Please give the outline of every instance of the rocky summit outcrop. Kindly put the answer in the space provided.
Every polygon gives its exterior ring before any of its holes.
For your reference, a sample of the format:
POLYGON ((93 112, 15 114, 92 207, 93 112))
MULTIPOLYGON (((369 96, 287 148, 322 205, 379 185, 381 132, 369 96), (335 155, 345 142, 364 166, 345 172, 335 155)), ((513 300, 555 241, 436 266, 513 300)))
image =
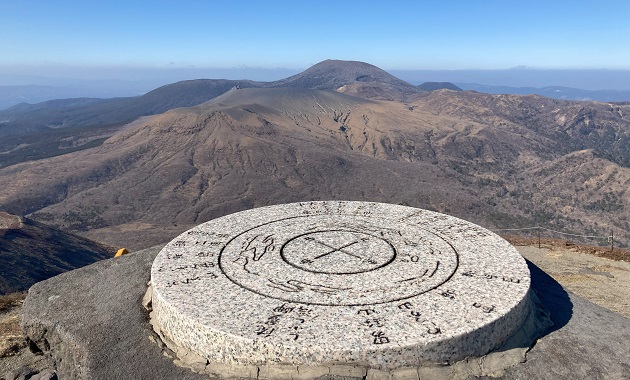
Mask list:
MULTIPOLYGON (((61 379, 207 379, 208 377, 178 366, 163 352, 169 352, 157 339, 148 320, 148 313, 143 304, 151 264, 161 247, 156 247, 113 259, 105 260, 34 285, 30 290, 24 306, 22 325, 32 349, 49 358, 55 364, 49 368, 29 371, 28 365, 14 369, 12 374, 0 374, 12 379, 13 373, 54 373, 61 379)), ((495 374, 495 378, 507 380, 524 379, 626 379, 630 377, 630 352, 626 344, 630 338, 630 320, 593 304, 566 291, 542 270, 529 263, 532 274, 532 286, 554 324, 536 343, 527 354, 526 361, 495 374)), ((432 379, 464 379, 487 378, 479 372, 470 372, 470 362, 441 367, 430 373, 432 379)), ((479 368, 486 371, 496 364, 489 360, 482 360, 479 368)), ((500 355, 492 359, 503 360, 500 355)), ((326 379, 336 378, 330 375, 326 379)))

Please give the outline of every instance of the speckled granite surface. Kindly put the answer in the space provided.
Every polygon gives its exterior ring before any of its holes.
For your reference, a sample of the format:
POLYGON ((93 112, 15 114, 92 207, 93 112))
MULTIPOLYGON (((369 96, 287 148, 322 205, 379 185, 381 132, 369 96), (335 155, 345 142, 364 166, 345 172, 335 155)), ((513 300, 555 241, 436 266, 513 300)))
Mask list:
POLYGON ((156 257, 151 272, 154 317, 162 333, 177 344, 213 362, 235 364, 283 364, 360 363, 373 368, 391 369, 428 363, 453 362, 471 356, 480 356, 501 345, 523 322, 530 310, 530 274, 524 259, 513 247, 496 235, 474 224, 442 214, 403 206, 375 203, 334 201, 298 203, 258 208, 219 218, 191 229, 170 242, 156 257))

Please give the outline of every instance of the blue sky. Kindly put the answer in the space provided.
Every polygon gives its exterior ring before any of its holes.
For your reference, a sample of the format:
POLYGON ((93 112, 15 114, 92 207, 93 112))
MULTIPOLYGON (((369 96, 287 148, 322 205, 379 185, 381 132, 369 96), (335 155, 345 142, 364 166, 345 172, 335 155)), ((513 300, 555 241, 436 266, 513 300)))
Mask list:
POLYGON ((302 69, 328 58, 366 61, 386 69, 424 69, 447 70, 474 69, 505 69, 521 66, 544 69, 630 69, 630 1, 581 0, 475 1, 471 0, 411 1, 167 1, 57 1, 0 0, 0 66, 95 66, 175 68, 206 67, 252 67, 302 69))
MULTIPOLYGON (((630 89, 630 0, 538 0, 342 1, 285 1, 163 0, 141 1, 0 0, 0 86, 21 85, 77 86, 97 90, 112 88, 122 95, 142 93, 161 85, 181 80, 203 78, 274 80, 292 75, 326 59, 356 60, 371 63, 413 83, 421 83, 426 80, 464 82, 521 87, 539 87, 557 85, 587 89, 630 89)), ((99 92, 89 92, 87 96, 101 96, 99 92)))

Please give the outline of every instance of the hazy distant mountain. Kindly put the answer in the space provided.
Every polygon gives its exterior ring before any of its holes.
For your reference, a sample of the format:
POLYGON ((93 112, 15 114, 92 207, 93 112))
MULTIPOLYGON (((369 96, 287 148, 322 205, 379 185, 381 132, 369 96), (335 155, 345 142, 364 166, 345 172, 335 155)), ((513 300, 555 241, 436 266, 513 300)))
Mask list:
POLYGON ((464 83, 495 84, 512 87, 535 87, 558 86, 591 90, 609 89, 618 90, 630 90, 630 70, 598 69, 544 69, 522 68, 515 67, 511 69, 495 70, 387 70, 397 77, 416 85, 426 82, 436 82, 447 81, 459 85, 464 83))
POLYGON ((446 89, 454 91, 462 91, 462 89, 452 83, 448 82, 425 82, 417 86, 420 90, 427 91, 432 91, 442 89, 446 89))
POLYGON ((172 108, 192 106, 205 102, 225 92, 233 87, 255 87, 260 85, 255 82, 251 81, 209 80, 194 80, 179 82, 164 86, 137 97, 105 99, 69 99, 53 100, 36 104, 20 104, 0 112, 0 136, 4 136, 54 128, 83 127, 96 127, 106 125, 127 123, 139 117, 163 112, 172 108))
MULTIPOLYGON (((188 108, 180 108, 146 118, 112 136, 100 146, 44 160, 25 162, 0 169, 0 207, 15 213, 31 213, 35 219, 119 245, 141 248, 167 240, 193 225, 232 212, 258 206, 311 199, 369 200, 404 204, 446 212, 491 227, 512 227, 541 225, 607 236, 611 228, 630 231, 630 214, 624 205, 630 203, 630 106, 555 100, 538 96, 492 95, 463 91, 433 91, 409 102, 373 101, 331 91, 296 88, 249 88, 232 90, 208 103, 188 108)), ((630 234, 615 234, 621 243, 629 244, 630 234)))
POLYGON ((421 92, 418 88, 396 77, 377 67, 367 63, 355 61, 325 60, 298 74, 285 79, 269 83, 270 87, 295 87, 311 89, 318 89, 337 90, 341 92, 348 92, 353 95, 370 99, 391 100, 402 100, 411 95, 421 92))
POLYGON ((87 88, 67 86, 37 85, 22 85, 0 86, 0 111, 18 104, 25 103, 33 104, 56 99, 81 98, 87 97, 94 98, 110 98, 124 96, 135 96, 144 93, 140 88, 134 89, 126 87, 119 88, 112 84, 107 86, 94 84, 94 87, 87 88))
POLYGON ((65 92, 51 86, 32 85, 24 86, 0 86, 0 110, 22 103, 37 103, 53 99, 68 98, 75 98, 79 96, 65 92))
POLYGON ((551 98, 567 100, 595 101, 610 102, 630 101, 630 91, 626 90, 586 90, 575 88, 555 86, 551 86, 540 88, 528 87, 491 86, 472 83, 457 83, 458 86, 465 90, 472 90, 485 93, 494 94, 523 94, 521 95, 533 94, 540 95, 551 98))
POLYGON ((63 98, 106 98, 139 96, 149 91, 168 84, 196 78, 216 78, 234 80, 250 79, 256 81, 271 81, 293 75, 300 70, 294 69, 247 67, 221 68, 193 67, 166 68, 129 66, 91 68, 52 66, 10 67, 5 65, 0 68, 0 110, 23 102, 34 103, 63 98))
MULTIPOLYGON (((266 81, 294 74, 297 70, 252 68, 245 67, 226 69, 200 68, 159 69, 153 68, 121 68, 100 72, 96 70, 92 73, 106 79, 69 79, 76 73, 71 70, 56 70, 49 68, 40 68, 28 75, 21 68, 20 73, 0 72, 0 110, 22 102, 33 103, 65 98, 106 98, 136 96, 168 83, 172 83, 185 79, 196 78, 251 79, 259 81, 266 81)), ((628 90, 630 79, 628 70, 558 70, 513 69, 509 70, 388 70, 389 73, 412 84, 417 85, 427 81, 432 82, 447 81, 453 83, 497 83, 513 88, 525 87, 540 88, 550 85, 590 90, 599 89, 628 90)), ((616 97, 592 99, 603 101, 615 101, 616 97)))
POLYGON ((67 271, 90 264, 96 261, 113 257, 114 249, 73 234, 67 233, 35 221, 13 215, 0 211, 0 294, 6 294, 26 290, 35 283, 67 271))

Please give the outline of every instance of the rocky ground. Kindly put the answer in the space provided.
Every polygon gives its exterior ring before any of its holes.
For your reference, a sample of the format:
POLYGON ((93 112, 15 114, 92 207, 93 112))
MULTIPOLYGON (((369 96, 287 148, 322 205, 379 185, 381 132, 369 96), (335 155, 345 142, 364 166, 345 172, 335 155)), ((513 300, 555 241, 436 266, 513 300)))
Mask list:
MULTIPOLYGON (((610 249, 572 245, 564 241, 543 240, 539 249, 538 242, 523 238, 507 237, 517 248, 521 254, 552 277, 570 291, 598 305, 630 318, 630 251, 614 250, 611 254, 610 249)), ((24 293, 17 293, 0 297, 0 380, 29 379, 56 379, 56 374, 43 370, 51 365, 45 357, 30 352, 19 327, 19 322, 24 293), (20 368, 26 368, 26 364, 34 373, 15 372, 20 368)))
POLYGON ((541 249, 529 239, 509 239, 511 243, 515 245, 521 254, 552 277, 566 289, 598 305, 630 318, 630 251, 615 248, 611 253, 610 248, 571 245, 559 240, 546 240, 541 243, 541 249))
POLYGON ((22 306, 26 293, 13 293, 9 295, 0 296, 0 380, 29 379, 36 379, 45 380, 56 379, 52 375, 51 371, 46 372, 46 368, 50 368, 52 364, 49 359, 41 355, 37 355, 30 352, 27 344, 20 328, 20 323, 22 306), (46 377, 45 373, 50 373, 52 376, 46 377))

